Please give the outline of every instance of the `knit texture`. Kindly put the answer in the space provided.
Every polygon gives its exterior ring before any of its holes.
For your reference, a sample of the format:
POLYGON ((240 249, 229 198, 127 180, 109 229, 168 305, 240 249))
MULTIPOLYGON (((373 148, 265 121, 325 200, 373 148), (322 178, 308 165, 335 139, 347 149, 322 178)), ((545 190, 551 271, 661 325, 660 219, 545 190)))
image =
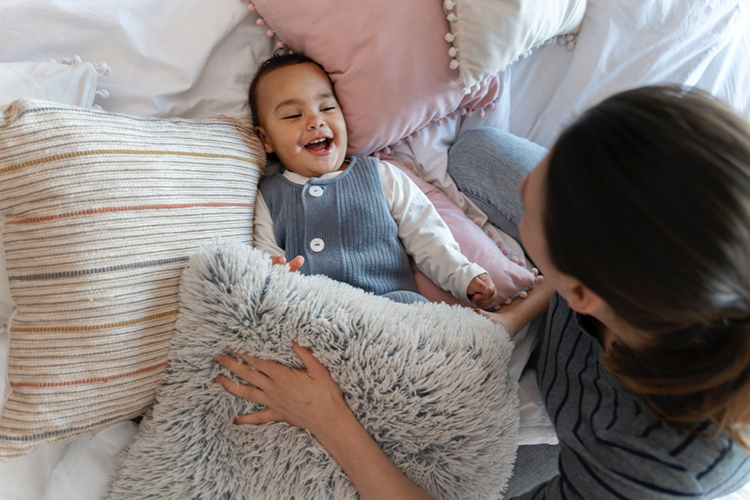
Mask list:
POLYGON ((274 223, 274 235, 279 246, 284 249, 288 260, 300 255, 305 256, 305 264, 298 271, 304 274, 321 274, 380 295, 397 290, 418 291, 408 255, 398 237, 398 227, 387 206, 378 171, 378 160, 372 157, 353 158, 347 169, 340 175, 331 179, 311 178, 304 186, 291 182, 280 173, 261 181, 259 187, 274 223), (311 241, 323 240, 325 247, 318 252, 311 248, 311 241))
POLYGON ((42 101, 18 100, 0 113, 0 217, 10 293, 16 308, 8 324, 9 345, 5 399, 0 416, 0 462, 19 457, 45 441, 67 441, 141 414, 153 403, 165 364, 177 313, 178 287, 182 270, 199 246, 217 237, 251 243, 255 190, 266 158, 249 119, 220 117, 205 120, 157 119, 120 115, 42 101))
POLYGON ((293 340, 310 348, 341 386, 348 404, 388 457, 412 480, 438 498, 498 498, 510 474, 515 454, 518 420, 517 383, 506 375, 512 348, 505 330, 468 309, 438 304, 401 305, 322 276, 304 276, 270 264, 266 254, 250 247, 235 244, 204 248, 190 260, 180 285, 180 311, 169 357, 170 366, 152 413, 142 420, 139 437, 122 453, 108 499, 172 498, 295 499, 350 499, 359 497, 340 467, 309 433, 281 422, 256 426, 232 424, 233 417, 261 408, 231 395, 211 380, 227 371, 212 360, 229 346, 297 367, 301 364, 289 348, 293 340))

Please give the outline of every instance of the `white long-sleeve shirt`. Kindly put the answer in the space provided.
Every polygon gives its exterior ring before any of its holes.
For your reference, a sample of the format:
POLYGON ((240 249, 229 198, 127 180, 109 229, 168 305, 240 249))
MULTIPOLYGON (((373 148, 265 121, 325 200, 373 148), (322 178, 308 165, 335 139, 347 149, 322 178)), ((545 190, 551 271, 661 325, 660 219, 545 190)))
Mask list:
MULTIPOLYGON (((450 292, 459 299, 468 300, 467 291, 469 284, 473 278, 486 272, 482 267, 469 261, 461 254, 459 246, 453 237, 449 229, 427 197, 400 169, 382 160, 377 166, 385 199, 393 218, 398 226, 398 235, 408 254, 413 258, 416 265, 425 275, 442 288, 450 292)), ((255 246, 271 255, 285 255, 285 251, 278 246, 274 234, 274 223, 262 195, 259 190, 256 196, 254 230, 255 246)), ((304 184, 308 182, 308 177, 286 170, 282 175, 288 180, 297 184, 304 184)), ((341 174, 342 170, 321 175, 323 179, 333 178, 341 174)))

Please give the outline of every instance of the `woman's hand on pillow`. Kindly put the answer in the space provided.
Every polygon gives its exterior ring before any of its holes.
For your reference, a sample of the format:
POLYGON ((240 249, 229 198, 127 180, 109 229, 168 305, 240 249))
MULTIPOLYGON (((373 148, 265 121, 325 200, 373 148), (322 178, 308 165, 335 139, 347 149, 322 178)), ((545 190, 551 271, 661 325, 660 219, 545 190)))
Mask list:
POLYGON ((469 297, 472 303, 476 305, 480 309, 488 309, 497 299, 497 293, 496 288, 492 280, 486 272, 473 278, 467 289, 467 297, 469 297))
MULTIPOLYGON (((304 263, 304 256, 298 256, 288 262, 290 272, 296 272, 304 263)), ((271 256, 272 264, 277 265, 283 265, 287 264, 287 259, 283 256, 271 256)))
POLYGON ((327 449, 349 477, 362 498, 400 498, 417 500, 432 498, 407 478, 389 459, 357 419, 346 403, 339 385, 334 381, 326 367, 315 358, 310 350, 292 342, 292 350, 302 361, 306 368, 301 370, 291 368, 272 361, 262 360, 244 353, 237 353, 247 364, 230 355, 217 356, 216 361, 240 377, 248 384, 240 384, 220 375, 216 380, 229 392, 244 399, 265 405, 266 409, 247 415, 241 415, 235 418, 236 424, 259 424, 275 421, 282 421, 309 431, 327 449))
POLYGON ((327 368, 315 358, 310 349, 292 342, 292 349, 305 365, 305 369, 294 369, 270 360, 263 360, 245 353, 236 353, 244 362, 240 361, 237 357, 227 354, 217 356, 216 361, 242 379, 247 384, 241 384, 219 374, 216 379, 227 391, 241 398, 266 406, 266 408, 251 414, 241 415, 234 419, 235 424, 259 424, 276 421, 283 422, 308 430, 314 435, 329 430, 339 416, 347 417, 351 412, 345 402, 340 387, 331 377, 327 368))

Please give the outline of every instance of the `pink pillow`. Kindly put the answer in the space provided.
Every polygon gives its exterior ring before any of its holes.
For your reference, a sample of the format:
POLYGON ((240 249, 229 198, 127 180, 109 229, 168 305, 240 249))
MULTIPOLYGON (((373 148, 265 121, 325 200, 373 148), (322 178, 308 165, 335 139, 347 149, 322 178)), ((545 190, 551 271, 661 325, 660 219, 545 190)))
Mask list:
MULTIPOLYGON (((486 270, 497 287, 499 302, 529 287, 535 280, 534 274, 505 256, 492 240, 446 195, 436 187, 418 177, 409 169, 392 157, 382 158, 402 170, 425 194, 437 210, 441 218, 445 221, 454 237, 459 244, 462 253, 468 260, 481 266, 486 270)), ((433 302, 444 302, 448 304, 458 304, 469 307, 474 307, 471 303, 456 298, 451 294, 436 285, 412 264, 415 277, 420 294, 433 302)))
POLYGON ((458 78, 458 70, 449 68, 451 44, 444 39, 450 28, 440 1, 405 2, 401 0, 382 0, 366 2, 352 2, 348 0, 252 0, 255 8, 275 34, 293 50, 304 54, 318 62, 330 75, 347 122, 350 155, 365 156, 384 149, 435 121, 446 119, 454 113, 493 106, 499 95, 499 80, 496 76, 488 80, 488 84, 464 96, 449 84, 458 78))

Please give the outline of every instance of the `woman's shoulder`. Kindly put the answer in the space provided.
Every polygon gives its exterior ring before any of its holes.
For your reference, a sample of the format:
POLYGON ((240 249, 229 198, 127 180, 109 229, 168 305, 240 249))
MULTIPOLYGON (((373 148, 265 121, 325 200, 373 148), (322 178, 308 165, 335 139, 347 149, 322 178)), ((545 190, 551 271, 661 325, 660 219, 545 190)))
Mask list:
MULTIPOLYGON (((724 435, 709 437, 713 429, 709 423, 695 425, 694 432, 678 430, 654 418, 644 409, 638 396, 622 386, 609 374, 601 361, 602 349, 584 318, 572 311, 561 297, 554 295, 549 309, 545 334, 538 353, 537 375, 541 393, 565 454, 569 457, 565 470, 580 480, 602 482, 616 489, 619 484, 625 497, 632 499, 637 487, 652 493, 671 490, 676 494, 692 496, 706 494, 711 491, 726 494, 746 481, 750 472, 750 453, 724 435)), ((643 493, 639 498, 651 498, 643 493)))

